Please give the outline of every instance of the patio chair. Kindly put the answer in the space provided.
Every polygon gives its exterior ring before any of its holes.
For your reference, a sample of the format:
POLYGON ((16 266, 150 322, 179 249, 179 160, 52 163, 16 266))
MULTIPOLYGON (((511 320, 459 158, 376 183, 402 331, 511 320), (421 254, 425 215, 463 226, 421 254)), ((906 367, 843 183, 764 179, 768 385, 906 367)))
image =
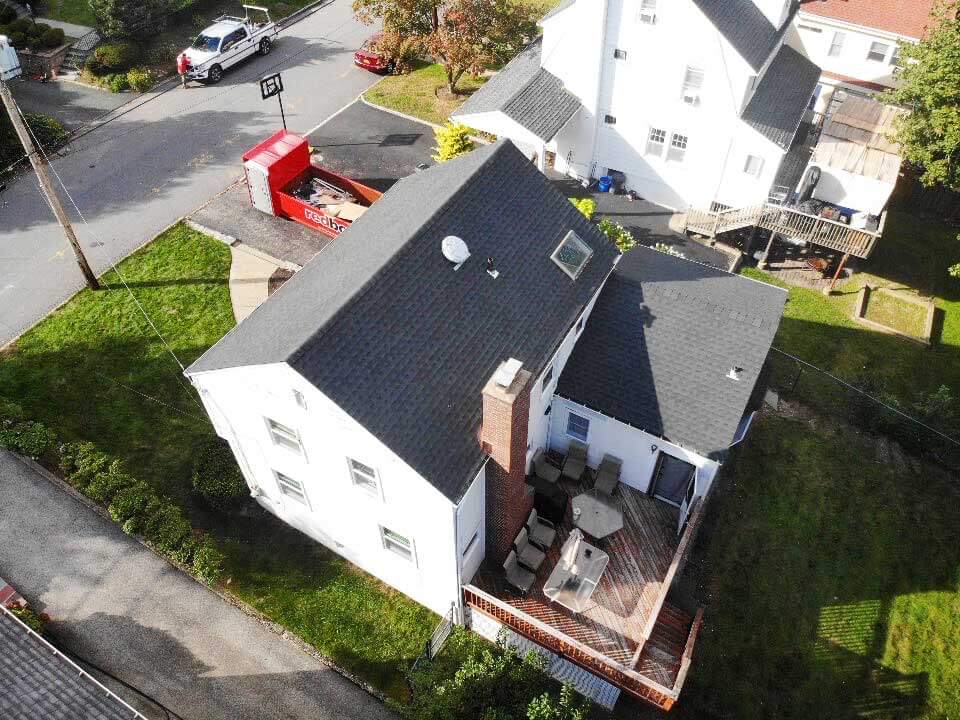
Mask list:
POLYGON ((536 545, 545 551, 552 545, 556 538, 556 531, 554 523, 544 518, 540 518, 535 507, 530 513, 526 525, 530 542, 536 545))
POLYGON ((575 439, 571 439, 568 448, 566 457, 564 461, 562 473, 563 477, 579 482, 580 481, 586 466, 588 447, 585 443, 575 439))
POLYGON ((533 460, 534 472, 536 476, 550 483, 556 483, 560 477, 561 473, 560 469, 549 463, 542 448, 536 452, 533 460))
POLYGON ((526 595, 530 590, 535 581, 535 574, 529 571, 520 566, 515 551, 511 550, 504 563, 503 566, 507 583, 522 594, 526 595))
POLYGON ((618 458, 609 454, 605 454, 597 470, 594 488, 600 492, 609 496, 612 495, 618 484, 621 472, 622 461, 618 458))
POLYGON ((514 542, 513 547, 520 565, 533 572, 536 572, 545 560, 545 553, 530 542, 527 528, 523 526, 514 542))

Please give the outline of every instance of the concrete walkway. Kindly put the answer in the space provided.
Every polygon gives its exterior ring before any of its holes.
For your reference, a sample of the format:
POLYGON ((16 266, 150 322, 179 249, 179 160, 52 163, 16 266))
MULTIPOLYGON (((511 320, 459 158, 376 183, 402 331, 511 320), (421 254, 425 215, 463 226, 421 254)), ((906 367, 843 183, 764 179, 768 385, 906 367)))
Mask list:
POLYGON ((34 22, 47 24, 53 28, 58 28, 63 30, 66 36, 76 39, 80 38, 94 30, 94 28, 82 25, 74 24, 46 18, 36 18, 34 22))
MULTIPOLYGON (((0 575, 11 582, 37 610, 48 612, 54 619, 49 628, 58 645, 80 655, 157 699, 184 720, 326 718, 386 719, 396 717, 370 695, 177 570, 13 455, 0 449, 0 575)), ((131 692, 111 687, 127 701, 134 700, 131 692)), ((152 717, 162 718, 153 708, 152 717)))
POLYGON ((270 277, 281 266, 266 255, 240 244, 236 244, 230 247, 232 257, 229 280, 229 286, 232 306, 237 323, 242 321, 268 298, 268 285, 270 277))

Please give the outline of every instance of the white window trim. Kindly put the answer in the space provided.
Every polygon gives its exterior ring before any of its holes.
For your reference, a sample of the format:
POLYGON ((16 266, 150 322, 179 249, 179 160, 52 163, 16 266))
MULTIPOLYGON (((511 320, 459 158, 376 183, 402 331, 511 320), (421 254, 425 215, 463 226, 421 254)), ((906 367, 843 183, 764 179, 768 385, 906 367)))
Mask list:
POLYGON ((743 171, 746 174, 752 177, 758 178, 762 175, 765 162, 763 157, 750 154, 748 154, 745 160, 743 171), (752 159, 759 161, 755 172, 750 172, 750 163, 752 159))
POLYGON ((272 471, 276 485, 281 498, 287 498, 305 507, 312 512, 312 508, 306 488, 303 482, 285 473, 273 469, 272 471), (301 500, 295 495, 284 491, 284 485, 280 478, 281 476, 293 483, 297 484, 300 488, 303 499, 301 500))
POLYGON ((409 562, 416 567, 417 565, 417 557, 414 539, 382 525, 379 525, 379 531, 381 546, 385 552, 409 562), (406 540, 409 544, 409 557, 402 552, 394 548, 398 543, 389 544, 394 541, 388 541, 386 534, 388 532, 406 540))
POLYGON ((365 494, 383 501, 382 487, 381 478, 377 469, 363 462, 349 456, 346 459, 348 472, 348 476, 352 487, 361 491, 365 494), (374 487, 372 487, 368 484, 357 482, 357 475, 366 478, 367 474, 363 471, 355 469, 352 463, 357 463, 372 470, 374 487))
POLYGON ((274 447, 280 447, 286 451, 300 456, 306 458, 306 455, 301 436, 299 432, 296 428, 291 428, 285 424, 263 415, 265 424, 271 443, 274 447), (271 425, 271 422, 287 430, 290 430, 295 437, 297 443, 298 449, 294 449, 285 444, 277 442, 274 429, 271 425))
POLYGON ((298 407, 304 410, 308 409, 307 401, 303 393, 296 389, 292 389, 292 393, 294 400, 298 407))
POLYGON ((686 155, 689 149, 689 135, 686 135, 679 132, 672 132, 670 135, 670 140, 667 146, 666 159, 667 162, 677 164, 681 164, 685 163, 686 155), (670 158, 671 150, 675 150, 674 149, 682 152, 681 158, 670 158), (682 148, 674 147, 674 141, 679 138, 683 138, 684 145, 682 148))
POLYGON ((838 30, 834 32, 829 46, 828 47, 828 57, 839 57, 842 53, 844 48, 846 37, 846 33, 838 30), (834 52, 834 48, 836 48, 836 52, 834 52))
POLYGON ((651 126, 648 131, 646 143, 644 149, 644 156, 663 158, 665 149, 670 136, 669 132, 667 130, 660 128, 656 128, 651 126), (663 133, 663 142, 654 142, 652 139, 654 132, 663 133), (650 147, 651 143, 659 147, 658 152, 650 152, 650 147))
POLYGON ((684 104, 694 107, 699 107, 701 103, 701 93, 705 83, 706 70, 695 66, 686 66, 682 83, 681 98, 684 104), (699 73, 700 81, 699 86, 695 86, 689 83, 691 73, 695 76, 699 73))
POLYGON ((654 26, 658 21, 657 14, 657 0, 641 0, 640 5, 640 9, 638 13, 638 21, 642 24, 654 26), (645 3, 648 7, 644 7, 645 3))
POLYGON ((890 50, 890 44, 880 41, 871 41, 866 58, 866 60, 870 62, 887 63, 888 61, 890 50), (878 45, 885 47, 880 58, 872 57, 875 54, 881 54, 873 49, 878 45))
POLYGON ((564 432, 567 436, 585 443, 588 441, 591 423, 591 419, 572 410, 568 410, 568 414, 564 432), (586 432, 584 437, 580 437, 580 436, 570 432, 571 420, 574 417, 578 418, 586 422, 586 432))

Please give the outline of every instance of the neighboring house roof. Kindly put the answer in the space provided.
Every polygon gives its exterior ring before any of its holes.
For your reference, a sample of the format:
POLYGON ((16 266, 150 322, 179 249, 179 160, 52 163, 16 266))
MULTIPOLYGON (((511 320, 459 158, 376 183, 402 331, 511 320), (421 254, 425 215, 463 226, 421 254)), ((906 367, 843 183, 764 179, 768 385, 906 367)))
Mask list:
POLYGON ((140 714, 87 675, 83 674, 80 668, 55 651, 53 647, 16 620, 8 610, 2 608, 0 615, 0 716, 10 720, 33 718, 48 720, 146 720, 140 714))
POLYGON ((452 116, 456 118, 469 115, 500 111, 545 142, 553 138, 581 106, 580 101, 565 89, 561 80, 540 66, 542 40, 538 38, 469 98, 452 116))
POLYGON ((693 0, 693 2, 750 66, 755 71, 759 72, 770 56, 791 23, 791 18, 787 19, 780 28, 776 28, 752 0, 693 0))
POLYGON ((784 149, 789 148, 820 78, 821 68, 789 45, 783 45, 764 74, 750 101, 740 117, 765 137, 784 149))
POLYGON ((561 0, 558 4, 543 16, 540 21, 541 23, 551 18, 572 6, 575 4, 576 0, 561 0))
POLYGON ((892 86, 882 83, 862 80, 858 78, 824 70, 822 73, 822 77, 838 81, 846 84, 853 85, 872 91, 882 91, 887 89, 892 86))
POLYGON ((936 0, 801 0, 801 12, 920 39, 923 35, 936 0))
POLYGON ((778 328, 787 295, 779 288, 638 245, 622 258, 595 305, 588 322, 558 382, 557 393, 594 410, 708 456, 719 458, 731 445, 778 328), (733 367, 743 368, 739 381, 726 377, 733 367))
POLYGON ((817 145, 814 150, 811 162, 817 165, 831 167, 872 179, 892 184, 897 181, 901 164, 900 147, 891 137, 894 132, 896 119, 908 111, 870 99, 848 96, 834 113, 824 127, 817 145))
POLYGON ((482 389, 502 361, 514 357, 537 376, 612 269, 618 250, 506 139, 399 181, 345 232, 187 370, 188 374, 238 366, 287 362, 452 501, 457 501, 486 459, 477 437, 482 418, 482 389), (572 228, 595 251, 577 279, 572 281, 549 257, 572 228), (463 237, 473 255, 458 271, 441 253, 441 240, 448 235, 463 237), (500 276, 494 279, 484 270, 487 257, 492 257, 500 276))

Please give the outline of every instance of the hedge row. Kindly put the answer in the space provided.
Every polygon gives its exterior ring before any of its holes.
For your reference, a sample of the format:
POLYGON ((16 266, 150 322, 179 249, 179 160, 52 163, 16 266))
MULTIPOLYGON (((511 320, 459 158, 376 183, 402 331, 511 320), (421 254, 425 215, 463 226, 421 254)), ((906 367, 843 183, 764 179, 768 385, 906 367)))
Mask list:
POLYGON ((36 23, 28 18, 20 18, 12 20, 3 20, 4 15, 0 13, 0 34, 7 36, 13 46, 17 48, 30 48, 36 50, 52 49, 62 46, 65 41, 65 35, 62 29, 52 27, 43 23, 36 23))
POLYGON ((224 555, 211 537, 193 528, 181 509, 168 498, 158 495, 145 483, 136 479, 127 472, 123 462, 97 449, 92 442, 56 445, 54 433, 41 423, 25 419, 22 409, 16 404, 0 398, 0 446, 37 459, 51 460, 57 462, 67 482, 92 500, 106 507, 111 517, 126 533, 141 536, 156 550, 183 565, 190 566, 195 576, 208 584, 214 584, 223 574, 224 555))

